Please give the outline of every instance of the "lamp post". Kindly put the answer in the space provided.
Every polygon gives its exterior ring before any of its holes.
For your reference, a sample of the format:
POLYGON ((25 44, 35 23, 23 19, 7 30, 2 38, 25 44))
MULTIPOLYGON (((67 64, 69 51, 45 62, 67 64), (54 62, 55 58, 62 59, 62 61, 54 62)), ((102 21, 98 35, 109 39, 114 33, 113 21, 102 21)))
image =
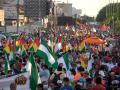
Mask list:
POLYGON ((68 0, 67 0, 67 4, 68 2, 68 0))
POLYGON ((119 14, 118 16, 119 12, 119 5, 118 0, 117 1, 117 22, 118 20, 119 14))
POLYGON ((18 34, 19 24, 19 0, 17 0, 17 32, 18 34))
POLYGON ((111 0, 109 0, 109 16, 111 16, 111 0))

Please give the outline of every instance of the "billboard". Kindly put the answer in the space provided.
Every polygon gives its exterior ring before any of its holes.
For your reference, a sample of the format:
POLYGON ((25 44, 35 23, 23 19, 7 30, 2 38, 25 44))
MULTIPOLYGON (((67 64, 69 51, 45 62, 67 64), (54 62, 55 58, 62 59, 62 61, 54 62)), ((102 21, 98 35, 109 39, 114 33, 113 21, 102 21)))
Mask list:
POLYGON ((71 25, 69 26, 74 25, 75 25, 75 21, 76 21, 74 18, 66 16, 61 16, 57 18, 57 25, 62 26, 71 25))
POLYGON ((58 7, 61 9, 62 13, 63 14, 65 15, 63 16, 67 16, 72 17, 72 4, 70 3, 58 3, 57 6, 58 7))

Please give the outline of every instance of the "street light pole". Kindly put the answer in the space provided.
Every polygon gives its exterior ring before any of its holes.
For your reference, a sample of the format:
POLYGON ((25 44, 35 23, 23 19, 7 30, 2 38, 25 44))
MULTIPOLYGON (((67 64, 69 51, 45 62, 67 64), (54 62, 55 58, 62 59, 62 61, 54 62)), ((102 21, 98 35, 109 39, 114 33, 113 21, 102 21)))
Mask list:
POLYGON ((109 1, 109 16, 111 16, 111 4, 110 0, 109 1))
POLYGON ((108 8, 106 4, 106 18, 107 20, 108 12, 108 8))
POLYGON ((119 12, 119 6, 118 8, 119 5, 118 0, 117 1, 117 22, 118 20, 119 14, 118 16, 119 12))
POLYGON ((67 0, 67 4, 68 2, 68 0, 67 0))
POLYGON ((17 0, 17 32, 18 34, 19 24, 19 0, 17 0))
POLYGON ((112 24, 113 28, 112 26, 114 33, 115 36, 115 24, 114 17, 115 19, 114 15, 114 11, 115 7, 114 4, 115 6, 114 0, 112 2, 112 12, 111 16, 112 14, 113 26, 112 24))

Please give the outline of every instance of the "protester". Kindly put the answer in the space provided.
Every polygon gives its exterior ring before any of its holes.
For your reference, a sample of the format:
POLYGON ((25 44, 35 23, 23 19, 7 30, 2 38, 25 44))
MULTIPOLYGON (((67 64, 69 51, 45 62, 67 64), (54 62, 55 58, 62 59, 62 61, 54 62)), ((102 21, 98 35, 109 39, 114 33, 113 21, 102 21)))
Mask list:
POLYGON ((14 82, 10 84, 10 90, 17 90, 17 87, 16 82, 15 84, 14 82))
POLYGON ((44 90, 43 85, 44 84, 40 84, 37 86, 37 90, 44 90))
POLYGON ((42 70, 40 72, 40 77, 45 90, 47 89, 48 87, 48 82, 50 77, 50 73, 47 65, 43 65, 42 68, 42 70), (46 89, 45 89, 45 88, 46 88, 46 89))
POLYGON ((71 86, 69 85, 70 83, 68 78, 64 78, 63 81, 63 85, 60 90, 73 90, 71 86))
POLYGON ((106 90, 106 89, 102 84, 102 78, 101 77, 97 77, 95 81, 96 85, 91 88, 91 90, 106 90))
MULTIPOLYGON (((89 43, 84 42, 83 44, 84 39, 91 37, 85 33, 79 31, 79 29, 75 31, 72 30, 72 26, 68 31, 64 30, 64 28, 60 27, 54 30, 55 26, 54 28, 47 30, 43 32, 37 31, 35 33, 27 35, 28 34, 22 33, 17 38, 14 43, 9 39, 8 38, 2 41, 0 41, 0 78, 2 79, 11 76, 22 74, 28 72, 29 72, 29 76, 28 74, 29 79, 32 79, 30 83, 30 88, 33 90, 37 89, 38 90, 106 90, 104 89, 109 90, 116 89, 120 88, 120 53, 116 47, 110 42, 109 41, 107 44, 89 43), (59 58, 61 58, 62 62, 58 62, 59 58), (13 50, 13 46, 15 46, 15 50, 13 50), (42 81, 38 83, 39 79, 38 78, 42 81), (39 33, 43 33, 40 36, 39 33), (42 39, 44 39, 44 42, 42 42, 42 39), (31 88, 32 84, 34 86, 31 88), (78 36, 76 34, 77 32, 78 36)), ((16 85, 17 84, 13 83, 10 86, 11 90, 16 90, 16 85)), ((99 37, 97 34, 95 35, 99 37)))

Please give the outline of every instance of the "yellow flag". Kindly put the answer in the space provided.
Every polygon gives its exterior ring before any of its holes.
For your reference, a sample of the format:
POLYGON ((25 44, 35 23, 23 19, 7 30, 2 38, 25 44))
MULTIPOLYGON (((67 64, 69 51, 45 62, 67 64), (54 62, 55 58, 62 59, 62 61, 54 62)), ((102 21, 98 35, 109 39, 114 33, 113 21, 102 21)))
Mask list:
POLYGON ((37 51, 38 47, 36 43, 34 43, 33 46, 35 53, 37 51))
POLYGON ((66 53, 69 49, 69 46, 67 42, 66 47, 66 53))
POLYGON ((18 40, 17 42, 16 40, 16 46, 19 46, 20 45, 18 40))
POLYGON ((5 47, 6 48, 4 48, 7 54, 10 54, 10 48, 7 44, 5 47))

